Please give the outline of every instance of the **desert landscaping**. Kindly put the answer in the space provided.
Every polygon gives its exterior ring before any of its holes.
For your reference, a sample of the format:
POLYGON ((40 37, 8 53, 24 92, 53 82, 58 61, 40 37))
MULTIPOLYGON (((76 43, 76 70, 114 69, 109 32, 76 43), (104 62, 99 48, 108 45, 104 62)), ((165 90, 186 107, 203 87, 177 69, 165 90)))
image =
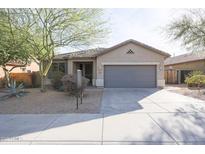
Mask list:
POLYGON ((171 84, 170 85, 166 85, 165 89, 171 92, 177 93, 180 94, 191 97, 201 99, 201 100, 205 100, 205 90, 204 88, 200 89, 200 91, 195 87, 187 87, 187 85, 185 84, 180 84, 182 85, 176 84, 178 85, 171 84))
POLYGON ((48 89, 46 93, 41 93, 39 88, 32 88, 24 90, 29 93, 24 94, 26 95, 18 98, 14 97, 1 101, 0 102, 0 114, 53 114, 74 113, 99 113, 100 111, 102 93, 102 89, 90 88, 86 89, 84 92, 83 103, 79 105, 79 109, 77 111, 76 108, 76 99, 74 96, 70 96, 68 92, 60 92, 52 89, 48 89))

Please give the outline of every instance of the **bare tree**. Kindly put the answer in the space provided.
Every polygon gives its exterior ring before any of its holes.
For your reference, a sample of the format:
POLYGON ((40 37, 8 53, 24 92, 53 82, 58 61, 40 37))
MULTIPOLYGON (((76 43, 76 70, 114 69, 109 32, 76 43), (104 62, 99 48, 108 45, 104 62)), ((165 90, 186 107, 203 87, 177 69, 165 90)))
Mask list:
POLYGON ((28 17, 24 22, 28 25, 29 22, 34 22, 33 26, 30 28, 29 35, 30 35, 28 41, 31 47, 32 47, 32 51, 31 56, 34 61, 39 64, 40 69, 41 81, 41 91, 45 91, 45 79, 50 68, 55 54, 56 49, 67 46, 70 47, 81 47, 85 46, 102 41, 109 32, 105 26, 106 22, 102 19, 103 10, 99 9, 45 9, 24 9, 18 10, 22 15, 28 17))
POLYGON ((188 50, 204 54, 205 48, 205 9, 189 9, 179 18, 178 19, 174 19, 166 28, 168 36, 172 39, 175 40, 180 40, 182 45, 183 46, 187 48, 188 50))

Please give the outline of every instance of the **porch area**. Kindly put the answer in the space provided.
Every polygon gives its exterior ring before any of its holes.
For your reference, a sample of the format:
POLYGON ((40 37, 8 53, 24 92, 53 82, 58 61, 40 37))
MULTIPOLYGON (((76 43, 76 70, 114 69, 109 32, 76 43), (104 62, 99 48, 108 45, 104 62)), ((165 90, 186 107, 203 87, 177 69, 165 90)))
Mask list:
POLYGON ((90 80, 89 81, 88 87, 89 86, 95 86, 96 84, 95 85, 96 77, 96 72, 95 61, 93 60, 81 60, 83 61, 75 60, 71 60, 69 61, 68 62, 68 74, 73 74, 77 73, 77 70, 81 70, 82 72, 82 76, 90 80))
POLYGON ((184 84, 185 82, 186 77, 193 71, 195 70, 181 70, 171 69, 167 69, 169 70, 165 70, 165 74, 164 75, 165 79, 165 83, 168 84, 184 84))

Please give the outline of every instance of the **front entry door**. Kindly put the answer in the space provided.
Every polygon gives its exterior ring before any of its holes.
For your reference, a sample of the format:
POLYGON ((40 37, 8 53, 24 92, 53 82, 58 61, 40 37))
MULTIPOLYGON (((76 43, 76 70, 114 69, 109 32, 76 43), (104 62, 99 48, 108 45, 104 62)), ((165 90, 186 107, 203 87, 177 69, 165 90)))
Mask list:
POLYGON ((77 69, 80 69, 82 72, 82 76, 83 76, 89 79, 90 80, 89 85, 92 85, 92 80, 93 70, 93 66, 92 62, 85 62, 81 63, 77 63, 76 67, 77 65, 77 69))

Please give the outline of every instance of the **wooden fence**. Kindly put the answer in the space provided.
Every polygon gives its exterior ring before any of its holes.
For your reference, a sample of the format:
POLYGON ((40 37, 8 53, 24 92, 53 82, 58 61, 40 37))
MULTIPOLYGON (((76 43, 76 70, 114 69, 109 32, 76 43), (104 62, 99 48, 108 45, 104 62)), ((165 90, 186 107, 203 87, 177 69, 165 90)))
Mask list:
POLYGON ((10 76, 11 78, 16 80, 18 82, 23 82, 26 87, 32 87, 32 73, 11 73, 10 76))

